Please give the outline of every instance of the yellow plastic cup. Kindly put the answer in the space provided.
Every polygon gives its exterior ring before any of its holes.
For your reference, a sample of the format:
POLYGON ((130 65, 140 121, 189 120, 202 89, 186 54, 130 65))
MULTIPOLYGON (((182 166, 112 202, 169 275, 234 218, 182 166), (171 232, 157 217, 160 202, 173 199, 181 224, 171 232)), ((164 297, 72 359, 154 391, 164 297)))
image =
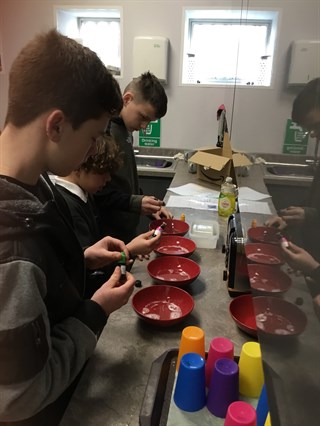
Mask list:
POLYGON ((179 371, 180 361, 182 356, 187 353, 196 353, 200 355, 205 359, 205 335, 204 330, 198 327, 194 326, 188 326, 183 329, 180 342, 178 355, 176 367, 176 371, 179 371))
POLYGON ((266 419, 265 424, 264 426, 272 426, 271 422, 270 413, 271 412, 269 412, 266 419))
POLYGON ((260 344, 256 342, 246 342, 242 347, 239 360, 239 391, 243 396, 254 398, 258 398, 261 392, 264 382, 264 378, 261 355, 260 344))

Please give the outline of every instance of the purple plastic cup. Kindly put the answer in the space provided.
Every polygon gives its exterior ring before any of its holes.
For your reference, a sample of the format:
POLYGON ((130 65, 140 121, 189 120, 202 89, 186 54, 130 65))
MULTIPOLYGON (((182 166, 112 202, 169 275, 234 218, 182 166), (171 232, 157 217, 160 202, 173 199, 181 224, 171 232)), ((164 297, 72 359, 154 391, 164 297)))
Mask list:
POLYGON ((223 358, 216 361, 212 375, 209 388, 207 400, 207 407, 210 412, 217 417, 225 418, 227 413, 228 407, 231 403, 239 399, 239 369, 237 364, 234 360, 223 358))
POLYGON ((230 404, 228 408, 226 418, 223 426, 256 426, 257 424, 256 412, 253 406, 246 402, 242 401, 237 401, 230 404))
POLYGON ((194 412, 203 408, 206 403, 205 371, 205 361, 203 357, 196 353, 187 353, 182 356, 178 373, 174 394, 174 402, 180 409, 189 412, 194 412))
POLYGON ((211 340, 205 367, 206 375, 206 386, 209 387, 212 374, 215 364, 218 359, 225 358, 234 359, 234 346, 231 340, 223 337, 217 337, 211 340))

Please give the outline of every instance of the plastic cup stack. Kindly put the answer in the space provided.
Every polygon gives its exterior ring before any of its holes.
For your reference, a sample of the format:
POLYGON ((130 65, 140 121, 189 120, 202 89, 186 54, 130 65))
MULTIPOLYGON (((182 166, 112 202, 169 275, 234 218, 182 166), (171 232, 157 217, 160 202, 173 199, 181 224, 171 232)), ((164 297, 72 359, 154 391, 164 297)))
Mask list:
POLYGON ((202 328, 193 326, 189 326, 184 328, 182 332, 179 348, 178 356, 177 360, 176 369, 178 372, 180 364, 180 361, 183 355, 189 353, 196 353, 200 355, 205 360, 205 334, 202 328))
POLYGON ((237 363, 233 360, 226 358, 221 358, 216 361, 213 373, 211 379, 208 394, 207 407, 210 412, 217 417, 225 418, 227 413, 228 408, 231 403, 239 399, 239 371, 237 363))
POLYGON ((250 404, 243 401, 237 401, 230 404, 228 408, 227 414, 225 419, 224 426, 257 426, 256 419, 256 412, 254 408, 250 404))
POLYGON ((255 398, 259 397, 264 383, 264 379, 262 363, 261 352, 259 343, 255 342, 246 342, 242 347, 239 362, 239 390, 241 394, 247 397, 255 398))
POLYGON ((209 387, 212 374, 215 364, 218 359, 225 358, 229 359, 234 360, 234 347, 233 343, 229 339, 222 337, 217 337, 211 340, 207 358, 205 370, 206 370, 206 383, 207 387, 209 387))
POLYGON ((205 371, 205 359, 200 355, 196 353, 187 353, 182 356, 178 373, 174 394, 174 402, 180 409, 189 412, 194 412, 203 408, 206 403, 205 371))

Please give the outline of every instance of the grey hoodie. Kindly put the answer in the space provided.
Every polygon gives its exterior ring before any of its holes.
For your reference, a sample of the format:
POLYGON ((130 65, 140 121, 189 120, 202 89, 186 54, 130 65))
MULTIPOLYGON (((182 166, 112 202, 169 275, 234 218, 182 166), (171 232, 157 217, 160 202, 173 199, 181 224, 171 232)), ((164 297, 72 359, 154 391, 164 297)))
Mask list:
POLYGON ((47 417, 47 421, 43 423, 46 412, 54 412, 54 402, 74 380, 94 350, 99 335, 107 321, 107 317, 99 305, 92 301, 82 299, 84 287, 84 264, 82 250, 66 218, 68 213, 55 191, 43 176, 35 188, 41 195, 40 199, 17 182, 13 182, 2 177, 0 181, 0 396, 0 425, 25 419, 20 425, 56 424, 47 417))

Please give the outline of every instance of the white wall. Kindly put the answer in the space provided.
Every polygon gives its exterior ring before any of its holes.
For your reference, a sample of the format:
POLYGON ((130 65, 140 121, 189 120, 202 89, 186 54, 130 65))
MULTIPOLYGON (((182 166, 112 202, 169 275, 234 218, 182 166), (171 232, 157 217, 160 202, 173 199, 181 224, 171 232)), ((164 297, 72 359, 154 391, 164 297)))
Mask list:
MULTIPOLYGON (((124 0, 113 1, 37 0, 0 0, 0 34, 2 38, 5 73, 0 74, 0 129, 3 125, 6 113, 8 82, 8 71, 13 60, 22 46, 39 31, 48 29, 54 25, 54 5, 88 5, 97 4, 105 6, 123 6, 124 51, 123 78, 118 80, 122 88, 132 79, 132 53, 134 36, 145 35, 160 35, 170 38, 169 77, 166 89, 169 101, 168 113, 162 120, 161 147, 193 148, 216 143, 217 135, 216 109, 222 102, 226 106, 228 123, 232 130, 233 146, 239 150, 275 153, 281 153, 286 121, 290 117, 292 101, 300 89, 296 88, 287 88, 286 81, 288 70, 290 44, 293 40, 304 39, 320 39, 320 0, 250 0, 250 8, 273 9, 280 10, 280 30, 278 34, 273 81, 273 86, 269 88, 248 87, 240 88, 185 87, 179 85, 180 73, 180 52, 182 44, 182 17, 183 7, 188 6, 208 7, 213 6, 225 7, 227 2, 223 0, 218 1, 124 0)), ((228 4, 241 6, 241 2, 229 0, 228 4)))

